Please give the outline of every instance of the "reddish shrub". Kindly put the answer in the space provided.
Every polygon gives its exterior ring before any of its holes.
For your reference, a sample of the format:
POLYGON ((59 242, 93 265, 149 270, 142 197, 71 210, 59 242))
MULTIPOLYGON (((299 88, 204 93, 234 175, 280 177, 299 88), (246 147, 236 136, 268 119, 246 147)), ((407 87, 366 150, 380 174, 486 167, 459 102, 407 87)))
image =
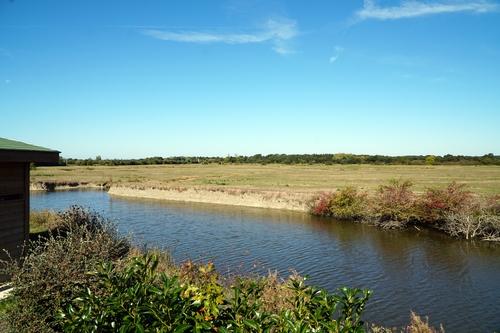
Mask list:
POLYGON ((309 202, 309 210, 313 215, 322 216, 329 216, 341 219, 350 219, 355 220, 361 218, 366 215, 367 199, 366 193, 359 192, 356 188, 348 186, 332 193, 320 193, 309 202))
POLYGON ((330 210, 330 203, 333 193, 321 193, 317 195, 308 203, 309 210, 313 215, 320 216, 329 216, 331 215, 330 210))
POLYGON ((485 207, 486 211, 492 214, 496 215, 500 215, 500 195, 498 194, 487 198, 485 205, 485 207))
POLYGON ((423 219, 427 221, 443 221, 448 214, 465 212, 473 210, 478 207, 474 199, 471 192, 465 189, 465 185, 453 182, 446 187, 447 188, 435 189, 429 188, 422 196, 419 203, 420 212, 423 219))

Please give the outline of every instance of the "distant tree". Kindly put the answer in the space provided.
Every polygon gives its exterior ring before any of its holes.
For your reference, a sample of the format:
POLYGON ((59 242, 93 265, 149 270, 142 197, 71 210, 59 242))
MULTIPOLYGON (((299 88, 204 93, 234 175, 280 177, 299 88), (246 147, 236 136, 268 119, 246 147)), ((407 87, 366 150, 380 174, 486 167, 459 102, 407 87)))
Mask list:
POLYGON ((436 157, 433 155, 428 155, 425 159, 425 163, 428 165, 435 165, 436 163, 436 157))

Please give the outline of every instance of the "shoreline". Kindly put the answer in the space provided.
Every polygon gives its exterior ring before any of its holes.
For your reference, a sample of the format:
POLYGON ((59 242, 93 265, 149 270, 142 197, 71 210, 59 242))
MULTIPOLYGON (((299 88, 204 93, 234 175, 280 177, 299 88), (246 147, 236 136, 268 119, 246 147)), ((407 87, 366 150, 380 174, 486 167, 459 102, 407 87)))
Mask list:
POLYGON ((110 195, 122 197, 171 201, 200 203, 250 207, 257 208, 287 210, 301 212, 307 212, 307 202, 311 197, 311 193, 290 192, 224 188, 168 187, 161 188, 149 187, 127 186, 74 182, 69 183, 47 182, 30 183, 30 191, 37 192, 47 192, 73 190, 106 190, 110 195))
POLYGON ((294 193, 274 191, 266 191, 231 189, 207 188, 164 188, 160 189, 154 188, 137 188, 125 186, 112 186, 107 190, 110 195, 133 198, 153 199, 170 201, 189 202, 223 205, 239 206, 259 208, 287 210, 303 212, 307 212, 307 208, 306 203, 310 196, 309 194, 301 193, 294 193))
POLYGON ((308 191, 296 192, 288 191, 226 188, 216 187, 177 186, 117 185, 80 182, 40 182, 29 185, 31 191, 53 191, 86 189, 91 190, 104 190, 113 196, 130 198, 185 202, 294 211, 303 213, 371 224, 384 229, 404 229, 409 226, 434 228, 452 237, 500 242, 500 218, 498 214, 496 197, 491 201, 480 202, 456 183, 452 183, 446 188, 425 194, 416 194, 409 189, 411 183, 396 183, 383 187, 383 195, 368 197, 365 193, 349 187, 333 192, 312 192, 308 191), (449 202, 457 201, 454 206, 436 210, 434 203, 449 202), (394 199, 394 194, 408 198, 409 202, 394 199))
POLYGON ((109 189, 109 185, 107 183, 101 184, 90 183, 84 182, 50 182, 30 182, 30 189, 29 187, 30 192, 47 192, 60 191, 71 190, 88 189, 101 190, 105 190, 109 189))

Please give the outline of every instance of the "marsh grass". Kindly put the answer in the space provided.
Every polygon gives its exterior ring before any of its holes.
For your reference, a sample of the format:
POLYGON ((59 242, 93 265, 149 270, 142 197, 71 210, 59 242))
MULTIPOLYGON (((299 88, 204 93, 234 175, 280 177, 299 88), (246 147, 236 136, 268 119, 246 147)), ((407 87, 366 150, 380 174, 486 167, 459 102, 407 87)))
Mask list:
POLYGON ((56 212, 49 210, 44 210, 40 211, 30 211, 30 233, 41 233, 55 228, 62 222, 56 212))

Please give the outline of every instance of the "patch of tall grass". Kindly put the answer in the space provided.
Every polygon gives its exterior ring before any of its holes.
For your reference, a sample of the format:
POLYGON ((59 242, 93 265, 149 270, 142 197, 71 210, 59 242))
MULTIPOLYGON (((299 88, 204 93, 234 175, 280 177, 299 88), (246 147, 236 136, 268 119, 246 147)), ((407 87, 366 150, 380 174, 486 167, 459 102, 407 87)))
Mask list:
POLYGON ((38 233, 45 232, 49 230, 57 227, 60 222, 60 220, 56 212, 48 210, 44 210, 40 211, 30 211, 30 233, 38 233))

